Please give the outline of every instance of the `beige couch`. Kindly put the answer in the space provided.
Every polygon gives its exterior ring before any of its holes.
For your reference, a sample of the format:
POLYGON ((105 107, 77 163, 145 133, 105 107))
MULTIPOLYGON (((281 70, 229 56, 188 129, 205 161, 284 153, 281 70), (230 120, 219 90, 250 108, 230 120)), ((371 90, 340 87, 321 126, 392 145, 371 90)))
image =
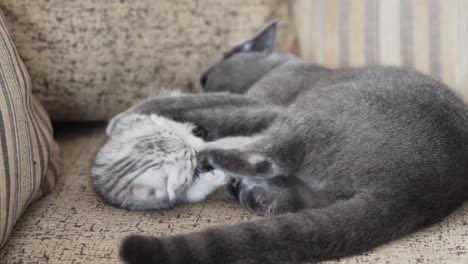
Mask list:
MULTIPOLYGON (((53 192, 31 205, 15 226, 9 240, 0 251, 0 263, 118 263, 118 247, 120 239, 131 233, 162 235, 190 231, 217 224, 247 221, 256 217, 224 197, 221 190, 203 203, 181 206, 171 210, 156 212, 133 212, 113 207, 103 202, 95 193, 90 177, 90 168, 95 152, 105 139, 105 123, 91 123, 83 121, 104 120, 155 89, 151 88, 173 85, 189 88, 190 79, 223 47, 248 35, 274 16, 287 17, 282 23, 281 46, 289 49, 314 43, 313 39, 296 38, 283 29, 293 28, 289 15, 310 8, 310 3, 322 3, 326 1, 312 1, 304 6, 303 1, 294 1, 298 6, 291 5, 286 1, 173 1, 172 8, 164 1, 140 1, 136 4, 119 1, 60 1, 5 0, 1 3, 12 31, 12 36, 32 76, 35 92, 41 98, 53 119, 69 121, 82 121, 81 123, 55 123, 55 135, 63 153, 61 175, 53 192), (172 20, 164 14, 169 14, 201 29, 185 29, 175 34, 165 32, 173 28, 158 28, 158 24, 172 20), (136 37, 146 30, 155 34, 150 39, 142 38, 139 43, 126 42, 126 34, 136 37), (164 54, 148 52, 152 41, 165 47, 164 54), (139 14, 145 10, 164 22, 153 23, 152 18, 139 14), (202 40, 196 38, 201 35, 209 39, 214 35, 208 48, 202 40), (141 28, 128 29, 140 16, 141 28), (177 48, 185 49, 184 56, 178 56, 177 48), (105 46, 105 40, 112 37, 116 40, 105 46), (182 38, 179 47, 171 38, 182 38), (76 35, 64 34, 73 27, 76 35), (210 18, 207 24, 198 20, 204 17, 210 18), (165 39, 155 37, 164 32, 165 39), (98 33, 106 28, 107 34, 98 33), (216 30, 222 35, 216 37, 216 30), (192 40, 190 45, 182 44, 192 40), (68 65, 74 61, 75 67, 68 65)), ((468 202, 442 222, 361 255, 328 262, 333 263, 468 263, 468 202)), ((296 26, 303 30, 305 22, 294 16, 296 26)), ((313 60, 318 55, 310 51, 303 53, 313 60)), ((337 4, 343 1, 329 1, 337 4)))
MULTIPOLYGON (((105 138, 103 125, 73 125, 68 124, 57 127, 57 139, 62 148, 62 178, 53 192, 32 206, 17 224, 9 241, 0 253, 0 263, 107 263, 118 263, 118 250, 119 240, 129 233, 142 233, 160 235, 196 230, 207 226, 224 223, 232 223, 254 219, 253 215, 243 209, 237 204, 225 198, 221 191, 212 196, 205 202, 193 205, 180 206, 173 210, 158 212, 132 212, 112 207, 101 201, 93 189, 89 175, 90 165, 95 151, 105 138)), ((332 263, 432 263, 463 264, 468 263, 468 202, 465 205, 440 223, 404 238, 385 245, 362 255, 346 258, 332 263)))

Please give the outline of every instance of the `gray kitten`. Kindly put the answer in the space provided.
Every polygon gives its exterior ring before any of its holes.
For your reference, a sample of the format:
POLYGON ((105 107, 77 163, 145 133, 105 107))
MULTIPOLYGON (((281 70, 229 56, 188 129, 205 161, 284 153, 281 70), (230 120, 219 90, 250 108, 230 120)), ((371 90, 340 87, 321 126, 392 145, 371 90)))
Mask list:
POLYGON ((272 51, 275 29, 274 23, 254 38, 231 49, 200 78, 200 89, 205 92, 215 92, 167 98, 152 98, 129 111, 144 114, 157 113, 178 121, 191 122, 207 130, 206 141, 228 136, 247 136, 258 134, 252 143, 238 149, 207 148, 198 154, 199 166, 222 170, 234 178, 226 188, 227 193, 238 200, 242 206, 258 214, 272 216, 251 222, 213 227, 197 232, 160 237, 131 236, 124 240, 121 249, 121 257, 128 263, 246 263, 299 263, 305 261, 314 262, 359 253, 438 221, 468 198, 468 109, 461 99, 440 82, 423 75, 391 67, 373 67, 332 70, 305 61, 288 54, 272 51))

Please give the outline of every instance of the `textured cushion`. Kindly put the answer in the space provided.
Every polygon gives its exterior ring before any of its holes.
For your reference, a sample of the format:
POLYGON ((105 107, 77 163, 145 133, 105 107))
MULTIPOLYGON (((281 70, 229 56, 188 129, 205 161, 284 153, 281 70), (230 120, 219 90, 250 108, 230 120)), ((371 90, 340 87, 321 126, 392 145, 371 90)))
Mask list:
POLYGON ((58 145, 53 141, 51 124, 43 108, 32 94, 29 75, 17 53, 7 32, 3 16, 0 10, 0 247, 4 244, 10 233, 14 224, 22 214, 28 205, 50 191, 55 185, 58 175, 58 145))
POLYGON ((367 64, 401 65, 409 68, 413 68, 441 79, 453 88, 468 100, 468 0, 357 0, 298 0, 294 9, 299 30, 298 34, 301 52, 303 56, 316 62, 333 67, 342 66, 357 66, 367 64))
MULTIPOLYGON (((121 239, 130 234, 150 234, 160 236, 194 231, 209 226, 254 220, 256 216, 243 208, 236 202, 224 196, 222 188, 202 203, 178 206, 173 209, 156 212, 130 211, 108 205, 97 195, 89 174, 94 156, 100 145, 106 140, 105 129, 102 125, 76 125, 72 126, 68 124, 57 128, 57 137, 63 152, 61 178, 55 191, 37 203, 19 222, 15 228, 9 241, 0 252, 0 263, 51 264, 122 264, 118 257, 118 250, 121 239)), ((338 260, 324 262, 319 264, 468 264, 468 201, 467 203, 441 222, 362 254, 338 260)))
MULTIPOLYGON (((289 15, 287 1, 241 0, 180 0, 176 1, 158 0, 144 0, 132 1, 110 0, 103 1, 89 0, 2 0, 0 4, 10 25, 10 32, 20 54, 31 73, 34 92, 44 104, 52 119, 59 120, 103 120, 126 108, 138 99, 164 87, 179 87, 189 90, 193 78, 215 59, 224 48, 247 37, 262 26, 274 16, 283 17, 289 15)), ((282 30, 281 36, 283 46, 294 42, 292 38, 286 35, 293 30, 282 30)), ((285 29, 287 19, 281 19, 281 28, 285 29)))

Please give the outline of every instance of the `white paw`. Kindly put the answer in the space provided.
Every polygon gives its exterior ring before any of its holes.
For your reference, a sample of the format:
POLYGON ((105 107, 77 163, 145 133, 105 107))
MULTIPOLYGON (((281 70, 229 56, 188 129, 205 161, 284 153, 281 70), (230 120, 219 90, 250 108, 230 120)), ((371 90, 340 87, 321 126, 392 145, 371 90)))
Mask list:
POLYGON ((227 177, 223 171, 219 170, 213 170, 213 171, 202 173, 199 175, 200 179, 201 180, 205 183, 214 185, 218 186, 223 185, 226 183, 227 183, 227 177))
POLYGON ((185 202, 198 202, 203 200, 211 193, 219 187, 225 185, 227 181, 227 177, 223 172, 218 170, 214 170, 214 171, 202 173, 199 176, 187 190, 185 197, 185 202))

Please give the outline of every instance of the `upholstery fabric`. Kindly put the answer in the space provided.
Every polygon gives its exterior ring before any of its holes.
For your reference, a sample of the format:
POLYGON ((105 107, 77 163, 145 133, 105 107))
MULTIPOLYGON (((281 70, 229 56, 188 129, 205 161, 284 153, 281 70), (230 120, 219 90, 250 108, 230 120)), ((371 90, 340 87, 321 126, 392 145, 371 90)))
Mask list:
POLYGON ((192 82, 196 75, 217 58, 222 50, 248 37, 274 17, 280 18, 281 36, 280 46, 288 46, 295 41, 289 34, 294 30, 287 30, 288 23, 286 18, 289 14, 287 1, 243 0, 180 0, 176 1, 156 0, 145 0, 133 1, 111 0, 100 1, 94 0, 1 0, 0 5, 10 26, 10 32, 19 52, 31 74, 33 85, 33 91, 44 104, 52 119, 64 121, 86 121, 105 120, 125 109, 136 101, 160 89, 179 88, 190 91, 192 82))
MULTIPOLYGON (((201 203, 178 206, 173 209, 154 212, 130 211, 114 207, 104 202, 95 191, 89 172, 97 149, 106 139, 104 125, 84 124, 71 126, 67 125, 57 129, 56 137, 62 148, 63 156, 61 179, 53 192, 42 199, 22 217, 15 227, 10 239, 0 252, 0 263, 11 264, 23 263, 28 264, 115 264, 120 263, 118 255, 120 240, 128 234, 151 234, 159 236, 196 231, 209 226, 249 221, 258 217, 243 208, 236 202, 224 196, 222 188, 217 192, 201 203)), ((322 263, 328 264, 468 264, 468 202, 441 222, 370 251, 358 255, 322 263)))
POLYGON ((59 173, 58 169, 59 153, 58 145, 54 142, 52 127, 46 112, 31 92, 31 84, 28 72, 18 55, 7 31, 3 16, 0 10, 0 247, 5 243, 15 223, 31 203, 49 192, 54 188, 59 173))
POLYGON ((297 26, 300 50, 303 56, 317 63, 335 67, 359 66, 373 64, 396 65, 414 69, 440 79, 449 85, 467 100, 468 96, 468 1, 464 0, 325 0, 295 0, 294 12, 297 26))

